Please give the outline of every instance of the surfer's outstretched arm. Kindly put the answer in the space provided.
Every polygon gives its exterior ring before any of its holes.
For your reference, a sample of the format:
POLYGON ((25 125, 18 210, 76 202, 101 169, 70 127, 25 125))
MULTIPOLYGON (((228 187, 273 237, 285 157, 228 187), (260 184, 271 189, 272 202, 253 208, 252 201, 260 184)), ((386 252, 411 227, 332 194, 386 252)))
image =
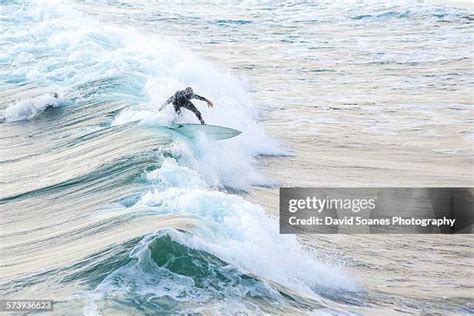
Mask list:
POLYGON ((175 96, 170 97, 165 103, 164 103, 160 106, 159 111, 161 111, 169 104, 173 101, 173 97, 175 96))
POLYGON ((209 107, 213 107, 213 102, 204 97, 201 96, 196 94, 194 94, 191 96, 191 100, 192 98, 196 99, 207 102, 207 103, 209 107))

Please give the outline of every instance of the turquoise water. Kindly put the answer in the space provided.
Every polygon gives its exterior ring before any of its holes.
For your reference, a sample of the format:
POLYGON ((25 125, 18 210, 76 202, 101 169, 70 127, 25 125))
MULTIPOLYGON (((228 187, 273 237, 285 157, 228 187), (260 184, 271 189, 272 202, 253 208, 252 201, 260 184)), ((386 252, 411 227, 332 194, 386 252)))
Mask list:
MULTIPOLYGON (((193 7, 170 3, 78 1, 34 2, 2 2, 0 43, 1 173, 0 205, 1 233, 0 294, 6 298, 55 299, 55 312, 71 314, 234 313, 380 313, 397 304, 400 312, 473 312, 466 297, 455 301, 386 295, 361 285, 360 279, 346 268, 348 257, 320 253, 316 242, 311 248, 291 236, 279 235, 277 218, 257 203, 249 202, 246 193, 257 187, 277 188, 279 182, 261 172, 261 156, 283 158, 292 153, 292 146, 266 134, 263 120, 278 108, 286 116, 272 124, 282 127, 289 118, 308 124, 299 114, 325 100, 365 95, 374 84, 380 87, 377 98, 391 98, 401 90, 419 89, 419 101, 430 95, 430 85, 441 83, 440 93, 455 93, 468 100, 473 68, 464 68, 472 59, 472 14, 464 10, 406 2, 391 6, 376 3, 337 5, 307 3, 273 4, 268 2, 218 6, 206 4, 193 7), (243 131, 239 136, 221 143, 201 137, 192 141, 166 127, 176 118, 171 108, 159 113, 157 109, 174 91, 188 86, 216 103, 214 110, 196 101, 207 122, 243 131), (445 63, 446 73, 439 77, 425 72, 422 77, 373 83, 359 63, 376 73, 387 71, 415 72, 406 66, 426 60, 425 52, 433 56, 427 63, 445 63), (372 33, 381 27, 392 29, 385 40, 391 45, 403 39, 410 48, 380 53, 371 40, 355 42, 354 28, 372 33), (433 33, 427 46, 422 48, 414 27, 433 33), (316 93, 314 85, 324 87, 316 93)), ((471 107, 461 102, 442 120, 466 120, 471 107)), ((366 127, 377 130, 384 114, 369 117, 366 127)), ((413 126, 419 118, 401 119, 388 128, 413 126)), ((184 113, 181 122, 197 123, 192 113, 184 113)), ((403 111, 421 111, 417 103, 403 111)), ((332 117, 317 118, 323 124, 333 121, 332 117)), ((469 130, 461 124, 459 133, 469 130)))

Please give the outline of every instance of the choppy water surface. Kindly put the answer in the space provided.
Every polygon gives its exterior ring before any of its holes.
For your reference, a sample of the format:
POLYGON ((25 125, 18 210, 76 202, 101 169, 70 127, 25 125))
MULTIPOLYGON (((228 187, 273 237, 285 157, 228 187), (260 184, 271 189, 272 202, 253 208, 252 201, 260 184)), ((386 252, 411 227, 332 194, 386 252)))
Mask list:
MULTIPOLYGON (((276 185, 473 185, 472 168, 473 10, 405 1, 396 4, 339 2, 335 4, 308 2, 273 3, 267 2, 178 4, 165 2, 2 2, 0 21, 1 186, 0 190, 1 234, 0 294, 9 298, 49 298, 57 300, 56 312, 89 314, 174 312, 269 313, 369 313, 472 312, 472 237, 305 236, 297 237, 278 235, 276 185), (176 90, 187 86, 214 101, 216 109, 209 109, 196 101, 207 122, 243 130, 242 136, 221 143, 202 138, 191 141, 165 128, 174 117, 171 107, 160 113, 156 108, 176 90), (58 100, 49 94, 59 92, 58 100)), ((187 112, 181 120, 195 122, 193 115, 187 112)))

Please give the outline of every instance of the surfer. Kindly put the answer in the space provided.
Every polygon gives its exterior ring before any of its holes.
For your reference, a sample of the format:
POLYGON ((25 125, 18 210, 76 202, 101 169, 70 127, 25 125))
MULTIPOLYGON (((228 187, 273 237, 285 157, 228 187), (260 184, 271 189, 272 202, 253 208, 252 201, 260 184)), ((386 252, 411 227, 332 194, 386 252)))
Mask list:
POLYGON ((193 112, 199 120, 203 126, 205 123, 202 118, 201 114, 194 104, 189 99, 197 99, 202 101, 206 101, 209 108, 213 107, 213 102, 205 98, 194 93, 192 87, 188 87, 183 90, 178 91, 165 102, 159 109, 159 111, 163 110, 169 103, 173 103, 174 109, 177 114, 181 114, 181 108, 185 108, 193 112))

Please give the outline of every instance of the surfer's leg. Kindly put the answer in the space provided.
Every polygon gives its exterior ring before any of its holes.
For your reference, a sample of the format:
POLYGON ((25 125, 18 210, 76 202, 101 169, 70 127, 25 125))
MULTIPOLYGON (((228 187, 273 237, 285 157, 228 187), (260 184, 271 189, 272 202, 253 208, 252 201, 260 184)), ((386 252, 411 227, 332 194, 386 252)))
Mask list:
POLYGON ((205 124, 204 120, 203 120, 200 112, 199 111, 192 102, 189 102, 182 106, 185 108, 193 112, 199 120, 203 125, 205 124))
POLYGON ((175 112, 180 115, 181 113, 181 107, 179 105, 175 104, 173 104, 175 112))

